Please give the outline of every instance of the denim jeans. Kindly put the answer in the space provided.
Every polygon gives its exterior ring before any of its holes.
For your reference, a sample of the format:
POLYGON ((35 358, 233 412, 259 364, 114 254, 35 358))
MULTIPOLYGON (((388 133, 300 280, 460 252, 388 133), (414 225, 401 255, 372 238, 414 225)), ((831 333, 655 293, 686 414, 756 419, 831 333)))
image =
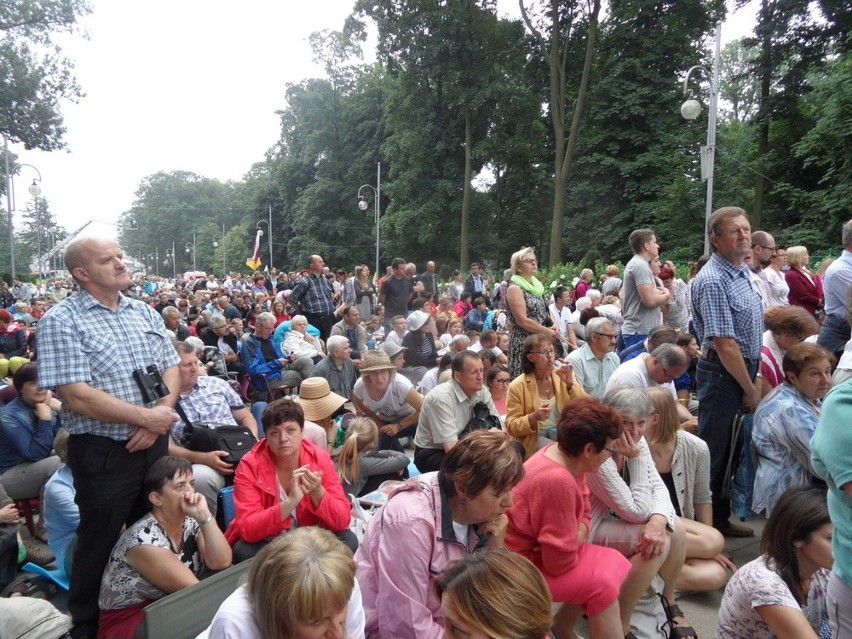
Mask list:
POLYGON ((827 315, 824 320, 818 336, 817 343, 835 354, 839 358, 844 350, 846 343, 850 338, 850 325, 844 318, 833 315, 827 315))
MULTIPOLYGON (((697 391, 699 400, 699 413, 698 418, 699 436, 708 444, 711 460, 710 474, 713 499, 713 526, 719 529, 727 527, 731 511, 730 499, 722 496, 722 489, 725 482, 725 473, 731 450, 733 421, 742 403, 743 397, 743 390, 737 381, 723 366, 716 351, 710 350, 707 357, 701 356, 698 361, 696 372, 697 391)), ((752 380, 756 373, 759 361, 745 359, 746 366, 752 380)))

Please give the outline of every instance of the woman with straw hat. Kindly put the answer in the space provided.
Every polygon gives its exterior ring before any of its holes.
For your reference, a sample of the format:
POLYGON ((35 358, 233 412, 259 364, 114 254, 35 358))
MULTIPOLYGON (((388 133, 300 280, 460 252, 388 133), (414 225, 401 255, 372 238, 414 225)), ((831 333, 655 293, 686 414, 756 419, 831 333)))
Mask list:
POLYGON ((316 424, 325 430, 327 443, 332 446, 336 438, 337 432, 337 426, 333 417, 340 413, 343 406, 348 400, 344 397, 331 391, 328 381, 321 377, 310 377, 303 381, 299 389, 299 396, 294 400, 302 406, 306 422, 310 422, 316 424))
POLYGON ((403 376, 396 374, 396 368, 384 350, 366 351, 360 379, 355 384, 352 400, 359 411, 375 421, 380 431, 378 450, 389 449, 403 451, 398 439, 402 437, 412 437, 416 430, 423 399, 409 380, 403 376))

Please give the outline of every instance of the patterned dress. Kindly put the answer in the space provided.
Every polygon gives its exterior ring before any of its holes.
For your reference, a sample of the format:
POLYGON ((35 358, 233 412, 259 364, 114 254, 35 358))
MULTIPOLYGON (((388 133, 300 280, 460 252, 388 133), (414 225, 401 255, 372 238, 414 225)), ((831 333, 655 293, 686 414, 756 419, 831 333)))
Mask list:
MULTIPOLYGON (((512 325, 512 329, 509 335, 509 343, 508 366, 512 379, 522 374, 523 348, 523 342, 531 334, 518 326, 509 306, 507 305, 508 320, 512 325)), ((537 297, 522 289, 528 318, 542 325, 549 315, 547 302, 545 297, 537 297)), ((509 288, 518 285, 511 283, 509 288)))

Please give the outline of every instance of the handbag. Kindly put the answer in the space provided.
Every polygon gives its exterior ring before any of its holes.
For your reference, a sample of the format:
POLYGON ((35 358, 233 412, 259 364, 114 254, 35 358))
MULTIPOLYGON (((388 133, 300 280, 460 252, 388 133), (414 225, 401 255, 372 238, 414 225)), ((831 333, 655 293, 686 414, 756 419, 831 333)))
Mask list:
POLYGON ((462 439, 466 435, 476 430, 488 430, 494 428, 501 429, 501 424, 499 418, 491 414, 487 405, 481 401, 475 404, 472 408, 472 417, 458 436, 458 439, 462 439))
POLYGON ((223 460, 230 464, 235 465, 246 455, 257 442, 257 438, 248 428, 238 425, 206 423, 185 425, 179 443, 187 449, 197 452, 225 451, 229 455, 223 460))

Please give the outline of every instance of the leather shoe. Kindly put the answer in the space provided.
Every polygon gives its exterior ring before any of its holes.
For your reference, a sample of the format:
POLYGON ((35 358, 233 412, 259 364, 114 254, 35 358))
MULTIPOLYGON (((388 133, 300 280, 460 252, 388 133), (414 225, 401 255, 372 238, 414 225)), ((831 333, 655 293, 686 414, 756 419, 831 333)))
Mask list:
POLYGON ((751 537, 755 535, 755 531, 751 528, 747 526, 733 523, 729 523, 727 526, 719 528, 719 530, 724 536, 742 538, 751 537))

